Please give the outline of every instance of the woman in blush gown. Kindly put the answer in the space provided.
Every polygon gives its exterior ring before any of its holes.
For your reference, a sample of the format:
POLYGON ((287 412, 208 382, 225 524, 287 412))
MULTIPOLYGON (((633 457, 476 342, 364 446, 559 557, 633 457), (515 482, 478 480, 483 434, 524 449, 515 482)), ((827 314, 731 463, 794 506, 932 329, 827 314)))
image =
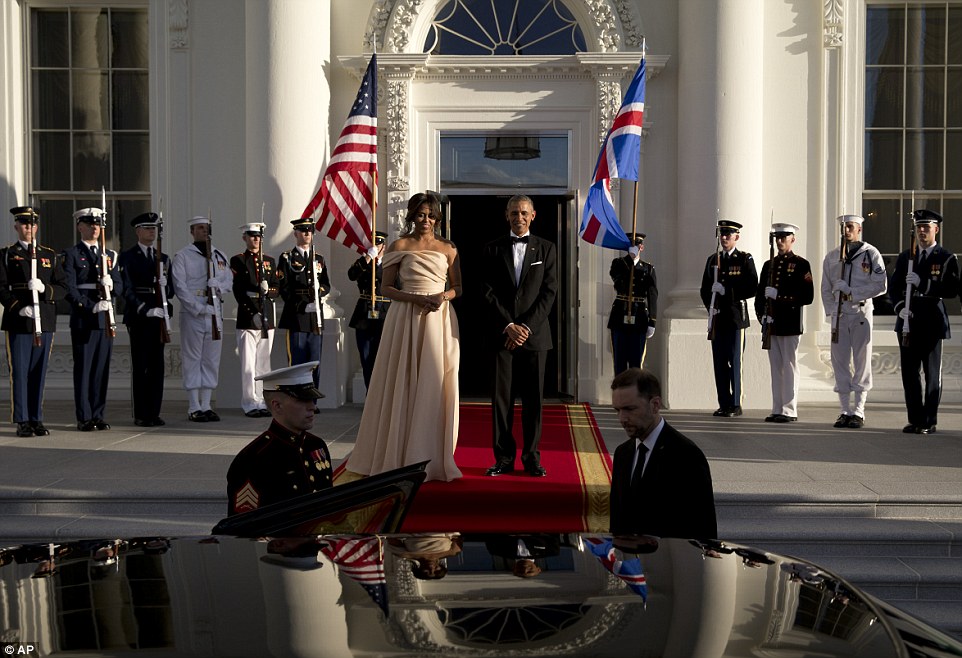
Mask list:
POLYGON ((385 323, 354 448, 346 466, 348 472, 371 475, 427 460, 427 480, 449 481, 462 476, 453 458, 458 434, 459 393, 458 374, 460 351, 457 317, 449 302, 461 293, 460 269, 457 249, 453 243, 440 237, 440 204, 435 196, 418 192, 409 200, 404 232, 387 250, 384 257, 382 293, 392 301, 385 323))

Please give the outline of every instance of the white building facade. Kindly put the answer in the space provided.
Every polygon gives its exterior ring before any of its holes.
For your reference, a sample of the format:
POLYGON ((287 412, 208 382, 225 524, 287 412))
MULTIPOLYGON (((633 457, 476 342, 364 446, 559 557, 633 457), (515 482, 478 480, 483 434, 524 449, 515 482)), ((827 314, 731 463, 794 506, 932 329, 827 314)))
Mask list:
MULTIPOLYGON (((716 217, 743 223, 739 247, 753 253, 760 271, 772 219, 801 226, 795 251, 812 262, 819 286, 821 258, 838 243, 836 215, 866 214, 865 239, 879 247, 889 265, 906 245, 912 200, 944 214, 943 245, 959 250, 956 223, 962 219, 962 1, 780 0, 229 0, 6 0, 1 6, 0 195, 4 209, 31 202, 41 207, 41 241, 60 250, 77 241, 69 214, 76 208, 99 204, 100 184, 107 186, 114 248, 132 245, 131 216, 164 205, 165 252, 174 253, 188 242, 187 218, 211 212, 215 245, 229 254, 243 251, 239 225, 266 216, 266 252, 275 255, 293 244, 290 228, 316 190, 372 51, 379 53, 379 227, 396 237, 409 195, 433 189, 445 197, 445 228, 462 253, 466 294, 456 307, 462 322, 462 393, 483 396, 487 362, 474 329, 480 314, 474 258, 485 241, 507 230, 502 211, 509 195, 526 192, 536 201, 535 233, 556 241, 561 282, 554 323, 558 344, 549 363, 548 395, 601 404, 610 400, 611 350, 606 324, 614 293, 607 272, 617 253, 581 242, 576 233, 600 145, 647 43, 648 82, 635 225, 647 234, 645 257, 657 267, 660 294, 657 328, 644 364, 661 375, 671 408, 712 409, 716 406, 705 311, 697 294, 705 261, 714 248, 716 217)), ((318 234, 316 244, 327 260, 334 289, 327 301, 323 367, 327 407, 361 400, 363 391, 352 330, 346 325, 358 294, 345 272, 358 255, 318 234)), ((818 301, 807 309, 800 351, 801 402, 833 401, 829 327, 818 301)), ((875 320, 872 402, 902 400, 894 319, 880 303, 875 320)), ((753 321, 744 355, 745 407, 767 409, 771 405, 767 359, 753 321)), ((944 344, 944 401, 962 402, 962 322, 955 299, 950 304, 958 334, 944 344)), ((48 397, 71 397, 69 333, 62 317, 48 379, 48 397)), ((238 362, 229 319, 217 399, 220 406, 239 406, 238 362)), ((129 390, 129 349, 120 330, 110 385, 118 396, 129 390)), ((625 230, 633 228, 634 184, 623 180, 614 191, 625 230)), ((177 333, 168 351, 168 397, 181 397, 177 333)), ((287 365, 282 336, 277 336, 273 365, 287 365)), ((15 240, 11 218, 4 241, 15 240)))

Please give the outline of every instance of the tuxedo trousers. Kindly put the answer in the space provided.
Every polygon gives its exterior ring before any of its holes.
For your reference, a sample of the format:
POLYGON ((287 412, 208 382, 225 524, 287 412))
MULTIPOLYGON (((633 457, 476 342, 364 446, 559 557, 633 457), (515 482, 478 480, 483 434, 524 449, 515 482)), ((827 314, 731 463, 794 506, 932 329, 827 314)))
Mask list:
POLYGON ((521 455, 522 466, 540 465, 540 453, 538 449, 542 428, 542 417, 544 374, 547 352, 542 350, 530 350, 519 348, 513 350, 501 349, 494 354, 492 411, 493 417, 493 449, 497 463, 513 464, 517 453, 517 442, 513 434, 514 402, 516 397, 521 399, 522 450, 521 455))

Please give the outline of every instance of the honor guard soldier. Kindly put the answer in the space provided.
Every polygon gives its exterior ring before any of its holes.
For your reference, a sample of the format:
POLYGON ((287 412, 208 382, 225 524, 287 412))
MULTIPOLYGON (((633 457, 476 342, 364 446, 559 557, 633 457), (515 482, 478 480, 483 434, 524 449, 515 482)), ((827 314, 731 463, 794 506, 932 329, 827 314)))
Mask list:
POLYGON ((835 390, 839 397, 841 412, 833 427, 860 428, 864 426, 866 397, 873 384, 871 365, 873 313, 873 298, 886 292, 887 282, 884 263, 878 250, 868 243, 861 241, 863 218, 857 215, 842 215, 837 218, 841 233, 840 247, 829 252, 823 261, 820 291, 824 312, 832 327, 831 359, 835 380, 835 390))
POLYGON ((755 298, 755 313, 765 332, 769 332, 770 345, 768 353, 771 372, 772 402, 772 414, 764 418, 766 422, 786 423, 797 421, 797 395, 799 379, 797 363, 797 352, 803 328, 803 307, 812 303, 814 299, 814 284, 810 262, 791 251, 800 227, 789 223, 775 223, 771 230, 778 253, 763 265, 755 298))
POLYGON ((122 283, 117 266, 117 253, 109 249, 102 253, 101 237, 105 222, 105 212, 99 208, 92 207, 79 210, 73 214, 81 240, 61 254, 66 283, 66 298, 71 308, 70 323, 72 347, 75 403, 78 429, 85 432, 111 428, 104 418, 107 395, 110 362, 116 326, 114 315, 113 297, 122 294, 122 283))
POLYGON ((7 350, 10 368, 13 420, 18 426, 16 433, 18 437, 43 436, 50 434, 43 424, 42 405, 46 372, 56 326, 55 300, 62 299, 65 291, 65 279, 57 255, 52 249, 37 244, 38 214, 31 206, 11 208, 18 240, 0 251, 0 301, 4 308, 1 330, 7 331, 7 350))
POLYGON ((387 233, 379 231, 375 231, 375 246, 378 252, 375 274, 375 290, 373 300, 371 294, 371 258, 368 254, 358 258, 348 270, 348 278, 358 284, 359 296, 349 323, 354 330, 366 389, 369 384, 381 337, 385 318, 390 306, 390 299, 381 295, 382 271, 381 258, 386 245, 387 233), (372 308, 377 317, 371 317, 372 308))
POLYGON ((936 212, 925 209, 913 210, 913 220, 917 243, 914 256, 906 249, 898 257, 888 292, 898 315, 895 328, 899 341, 902 380, 909 424, 902 429, 905 433, 928 434, 935 433, 941 392, 942 340, 950 337, 949 319, 943 299, 953 297, 959 292, 960 268, 956 255, 940 246, 937 240, 943 218, 936 212), (909 272, 910 259, 913 266, 909 272))
POLYGON ((656 274, 652 264, 641 260, 646 234, 636 233, 629 236, 631 243, 628 255, 612 260, 609 273, 614 285, 616 296, 613 302, 607 326, 611 333, 614 370, 616 375, 631 367, 640 368, 644 360, 646 341, 654 335, 656 318, 658 293, 656 274))
POLYGON ((707 260, 700 289, 700 296, 712 320, 711 342, 715 382, 719 407, 712 415, 730 417, 742 415, 742 354, 745 342, 745 329, 751 324, 746 300, 754 297, 758 283, 756 268, 751 254, 738 250, 736 244, 740 236, 741 224, 730 220, 718 220, 716 228, 718 235, 718 249, 707 260))
POLYGON ((323 396, 314 385, 312 371, 316 371, 317 362, 306 363, 279 369, 257 377, 263 384, 264 397, 273 418, 270 427, 239 452, 232 462, 227 473, 228 515, 241 513, 332 487, 332 468, 330 455, 326 443, 320 438, 308 432, 314 424, 316 400, 323 396))
POLYGON ((270 415, 263 398, 263 387, 257 376, 269 372, 275 324, 273 300, 280 294, 275 262, 273 258, 264 254, 263 250, 265 223, 250 223, 242 226, 243 239, 247 246, 246 251, 231 258, 230 265, 233 277, 233 293, 238 305, 236 325, 236 337, 241 373, 241 402, 243 411, 247 417, 265 417, 270 415))
POLYGON ((183 385, 188 395, 188 419, 194 422, 220 421, 220 417, 211 407, 212 392, 217 387, 222 346, 223 316, 223 297, 232 290, 233 281, 227 257, 220 250, 213 247, 210 238, 210 221, 208 217, 196 216, 188 224, 193 241, 175 254, 171 267, 171 277, 175 293, 181 305, 180 322, 183 385))
POLYGON ((133 218, 131 224, 137 237, 137 244, 120 254, 118 267, 123 281, 125 304, 123 320, 128 329, 131 360, 131 390, 135 425, 143 427, 161 426, 166 423, 159 415, 163 400, 165 373, 165 344, 170 341, 169 322, 172 312, 173 286, 168 277, 171 259, 157 247, 158 230, 162 230, 160 216, 148 211, 133 218))
MULTIPOLYGON (((322 256, 314 251, 312 242, 315 228, 310 218, 301 218, 290 221, 293 227, 296 247, 279 255, 278 274, 284 305, 278 326, 287 330, 287 348, 289 364, 294 365, 310 361, 320 363, 323 337, 323 310, 319 301, 330 291, 329 276, 322 256), (309 267, 313 253, 314 268, 309 267)), ((314 374, 315 387, 319 387, 320 374, 319 368, 314 374)))

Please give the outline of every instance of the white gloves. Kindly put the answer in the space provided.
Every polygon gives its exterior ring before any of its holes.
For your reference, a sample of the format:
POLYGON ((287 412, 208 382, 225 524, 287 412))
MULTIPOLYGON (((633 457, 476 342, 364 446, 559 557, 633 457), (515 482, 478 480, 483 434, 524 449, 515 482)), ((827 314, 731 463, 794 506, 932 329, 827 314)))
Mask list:
POLYGON ((917 273, 913 272, 906 273, 905 281, 907 285, 910 285, 914 287, 918 287, 921 279, 917 273))
POLYGON ((639 251, 638 247, 635 245, 633 245, 629 247, 628 252, 631 257, 637 261, 640 252, 639 251))
POLYGON ((266 280, 262 280, 259 284, 259 289, 262 294, 267 294, 269 290, 269 285, 267 281, 266 280))
POLYGON ((168 281, 166 276, 162 274, 157 278, 157 282, 161 288, 166 288, 167 284, 168 281))
POLYGON ((832 290, 834 292, 839 292, 843 294, 851 294, 851 287, 843 280, 839 279, 833 283, 832 290))
POLYGON ((711 286, 711 292, 716 293, 720 295, 724 295, 726 290, 723 284, 716 282, 711 286))
POLYGON ((316 306, 314 302, 309 302, 305 307, 305 313, 315 313, 316 311, 316 306))
POLYGON ((113 290, 114 285, 111 276, 103 276, 100 280, 101 285, 108 293, 113 290))
POLYGON ((709 308, 709 314, 712 316, 719 314, 720 310, 716 308, 709 308))
POLYGON ((27 289, 31 291, 37 291, 39 294, 45 290, 45 286, 42 281, 38 278, 33 278, 28 281, 27 285, 27 289))
POLYGON ((767 315, 763 315, 761 319, 761 322, 763 325, 772 324, 774 320, 773 320, 772 316, 767 315))
POLYGON ((26 306, 20 310, 19 313, 20 316, 28 318, 35 318, 34 310, 32 306, 26 306))
POLYGON ((163 319, 165 316, 164 309, 160 307, 156 307, 148 310, 145 317, 152 318, 156 318, 163 319))
POLYGON ((904 308, 898 312, 898 316, 903 320, 908 320, 914 316, 911 310, 904 308))
POLYGON ((778 297, 778 291, 775 287, 767 286, 765 289, 765 297, 774 300, 778 297))
POLYGON ((651 326, 648 326, 646 332, 646 339, 649 339, 654 335, 655 331, 655 327, 651 326))
POLYGON ((107 312, 111 307, 110 302, 103 300, 96 303, 93 308, 92 313, 98 313, 107 312))
POLYGON ((206 315, 214 316, 216 313, 216 311, 213 305, 209 304, 208 303, 205 307, 205 311, 204 311, 206 315))

